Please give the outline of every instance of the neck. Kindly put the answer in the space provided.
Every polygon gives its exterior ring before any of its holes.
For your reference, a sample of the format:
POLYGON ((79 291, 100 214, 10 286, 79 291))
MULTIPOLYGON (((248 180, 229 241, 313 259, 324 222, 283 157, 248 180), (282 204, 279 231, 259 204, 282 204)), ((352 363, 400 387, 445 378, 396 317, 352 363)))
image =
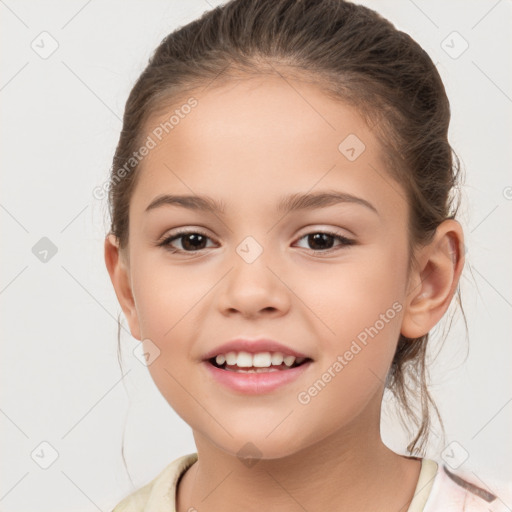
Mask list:
POLYGON ((185 473, 178 486, 176 511, 183 512, 194 509, 204 512, 251 510, 279 510, 283 512, 296 512, 302 510, 332 510, 361 512, 377 508, 382 511, 406 512, 413 497, 421 465, 420 461, 396 454, 384 445, 380 437, 379 423, 371 422, 372 428, 361 429, 361 424, 369 425, 367 421, 354 423, 299 451, 279 459, 260 459, 251 465, 243 463, 237 456, 220 449, 199 433, 194 432, 199 460, 185 473))

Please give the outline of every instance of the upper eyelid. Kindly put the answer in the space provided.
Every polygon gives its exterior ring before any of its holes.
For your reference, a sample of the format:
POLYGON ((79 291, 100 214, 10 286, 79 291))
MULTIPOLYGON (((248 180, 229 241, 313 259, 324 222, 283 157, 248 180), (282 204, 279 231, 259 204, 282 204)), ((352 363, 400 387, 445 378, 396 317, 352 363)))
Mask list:
MULTIPOLYGON (((347 238, 356 237, 356 235, 346 228, 326 227, 320 228, 310 227, 302 234, 297 238, 301 238, 308 234, 315 233, 319 233, 324 232, 324 233, 333 235, 340 236, 347 238), (347 235, 341 232, 337 232, 339 229, 347 231, 351 235, 347 235)), ((215 240, 216 237, 208 234, 206 228, 199 227, 195 227, 191 228, 185 227, 181 228, 179 227, 172 231, 174 232, 169 232, 161 236, 160 239, 162 240, 170 238, 177 236, 196 233, 201 234, 215 240)))

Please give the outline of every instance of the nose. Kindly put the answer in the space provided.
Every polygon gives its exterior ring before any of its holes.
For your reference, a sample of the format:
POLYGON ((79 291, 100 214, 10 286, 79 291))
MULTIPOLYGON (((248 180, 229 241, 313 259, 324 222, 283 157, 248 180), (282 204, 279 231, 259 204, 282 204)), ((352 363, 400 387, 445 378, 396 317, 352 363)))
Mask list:
POLYGON ((231 269, 223 281, 217 299, 218 307, 223 315, 229 316, 239 314, 246 318, 256 318, 263 315, 281 316, 287 313, 290 307, 290 294, 292 293, 286 284, 286 279, 279 265, 271 261, 268 255, 268 251, 263 250, 256 259, 246 258, 243 252, 237 252, 232 259, 231 269))

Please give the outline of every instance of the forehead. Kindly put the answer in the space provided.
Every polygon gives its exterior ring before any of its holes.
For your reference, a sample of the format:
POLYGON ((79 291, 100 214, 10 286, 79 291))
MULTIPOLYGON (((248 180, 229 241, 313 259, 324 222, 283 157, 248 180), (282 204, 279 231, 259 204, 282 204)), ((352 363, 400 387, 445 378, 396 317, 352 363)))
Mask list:
POLYGON ((266 209, 272 200, 288 193, 309 191, 314 188, 334 188, 366 198, 375 203, 391 202, 396 207, 404 196, 398 184, 393 184, 384 167, 381 145, 355 107, 327 96, 317 85, 295 79, 288 79, 278 76, 263 76, 233 80, 217 88, 208 88, 191 92, 196 106, 184 108, 185 102, 179 102, 151 117, 146 125, 146 135, 154 139, 155 146, 138 166, 141 175, 132 199, 134 213, 143 211, 155 196, 162 193, 207 194, 230 206, 239 208, 257 201, 262 209, 266 209))

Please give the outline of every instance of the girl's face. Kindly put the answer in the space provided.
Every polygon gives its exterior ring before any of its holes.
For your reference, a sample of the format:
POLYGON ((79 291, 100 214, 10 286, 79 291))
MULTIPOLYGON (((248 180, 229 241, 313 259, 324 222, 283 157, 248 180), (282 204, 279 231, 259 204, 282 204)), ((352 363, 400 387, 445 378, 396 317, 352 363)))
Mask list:
MULTIPOLYGON (((130 203, 129 259, 123 260, 128 290, 134 300, 122 304, 134 337, 145 341, 152 378, 167 401, 195 432, 232 455, 250 448, 264 458, 282 457, 344 430, 360 434, 378 431, 383 386, 400 333, 408 295, 408 246, 407 231, 408 209, 403 188, 386 173, 378 141, 355 109, 328 97, 310 83, 261 76, 194 93, 195 107, 180 108, 165 132, 161 127, 175 112, 166 112, 151 119, 146 131, 156 144, 142 160, 139 179, 130 203), (233 338, 271 339, 312 359, 292 380, 273 389, 245 392, 218 382, 204 356, 233 338), (188 207, 168 201, 147 209, 161 195, 189 196, 188 207), (297 203, 306 207, 287 210, 290 196, 319 196, 297 203), (158 244, 183 230, 201 235, 179 237, 162 246, 158 244), (224 211, 211 211, 198 206, 214 203, 222 206, 224 211), (345 195, 345 200, 325 200, 326 193, 345 195)), ((259 377, 240 374, 237 379, 259 377)))

